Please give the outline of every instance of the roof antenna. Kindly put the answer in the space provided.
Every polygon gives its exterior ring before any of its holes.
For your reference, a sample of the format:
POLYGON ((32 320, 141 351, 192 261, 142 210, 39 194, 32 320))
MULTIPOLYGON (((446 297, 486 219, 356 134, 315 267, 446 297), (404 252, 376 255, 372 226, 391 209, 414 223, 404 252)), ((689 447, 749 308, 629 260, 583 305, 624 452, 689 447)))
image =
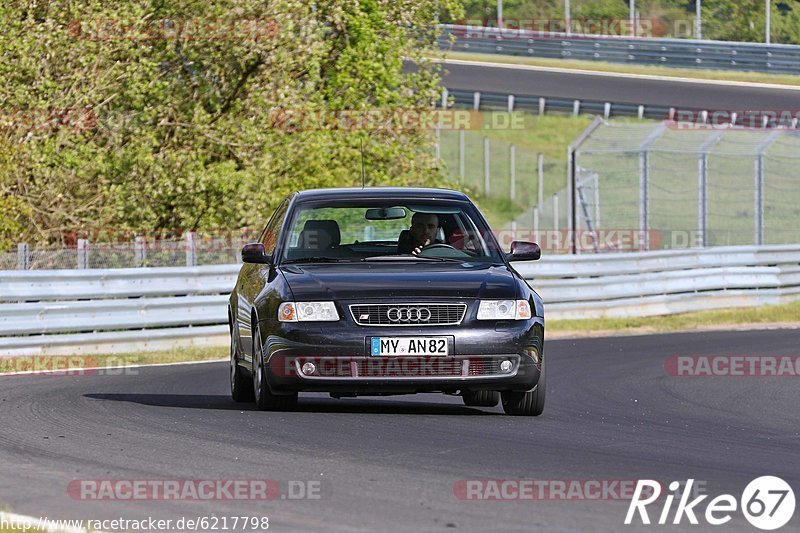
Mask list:
POLYGON ((366 188, 365 187, 365 182, 366 178, 364 162, 364 155, 363 138, 360 139, 361 162, 361 169, 362 185, 362 189, 366 188))

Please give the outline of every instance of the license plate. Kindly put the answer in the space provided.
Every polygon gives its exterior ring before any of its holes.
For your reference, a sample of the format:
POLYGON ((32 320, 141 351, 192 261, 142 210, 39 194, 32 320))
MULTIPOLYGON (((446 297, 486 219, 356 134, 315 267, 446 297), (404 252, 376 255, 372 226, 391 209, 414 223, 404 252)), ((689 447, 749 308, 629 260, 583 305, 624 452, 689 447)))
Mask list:
POLYGON ((371 340, 371 356, 448 356, 448 339, 444 337, 373 337, 371 340))

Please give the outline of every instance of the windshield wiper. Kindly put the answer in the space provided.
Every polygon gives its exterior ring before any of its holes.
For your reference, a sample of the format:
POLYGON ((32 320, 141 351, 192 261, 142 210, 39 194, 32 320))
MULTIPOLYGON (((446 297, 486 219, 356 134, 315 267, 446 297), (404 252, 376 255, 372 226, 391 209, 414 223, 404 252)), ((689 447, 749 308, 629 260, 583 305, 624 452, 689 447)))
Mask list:
POLYGON ((312 257, 307 257, 284 260, 283 264, 311 263, 328 263, 349 262, 353 260, 351 260, 329 257, 317 256, 312 257))
POLYGON ((366 257, 361 259, 362 262, 391 262, 420 261, 449 262, 462 262, 462 260, 454 258, 433 257, 423 256, 418 256, 411 254, 405 255, 394 255, 378 256, 366 257))

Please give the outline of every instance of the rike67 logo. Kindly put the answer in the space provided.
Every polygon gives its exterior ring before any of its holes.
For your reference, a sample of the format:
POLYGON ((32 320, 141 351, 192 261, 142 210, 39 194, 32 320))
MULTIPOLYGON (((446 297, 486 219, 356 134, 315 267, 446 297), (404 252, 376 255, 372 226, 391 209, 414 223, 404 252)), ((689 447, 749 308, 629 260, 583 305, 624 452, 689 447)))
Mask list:
MULTIPOLYGON (((752 526, 762 530, 775 530, 787 524, 793 516, 796 502, 794 493, 790 485, 780 478, 772 476, 762 476, 750 482, 745 488, 739 501, 733 495, 723 494, 708 501, 702 514, 700 505, 709 495, 700 495, 690 501, 694 480, 690 479, 684 484, 674 481, 668 487, 670 492, 663 500, 663 504, 656 523, 662 525, 669 523, 673 503, 677 496, 678 502, 670 523, 677 525, 685 518, 690 524, 699 525, 698 515, 711 525, 723 525, 729 523, 739 508, 746 519, 752 526), (676 493, 684 486, 682 493, 676 493)), ((651 520, 647 507, 660 499, 662 491, 660 482, 652 480, 639 480, 629 507, 624 524, 629 525, 636 522, 635 518, 637 514, 642 524, 649 525, 651 520)))

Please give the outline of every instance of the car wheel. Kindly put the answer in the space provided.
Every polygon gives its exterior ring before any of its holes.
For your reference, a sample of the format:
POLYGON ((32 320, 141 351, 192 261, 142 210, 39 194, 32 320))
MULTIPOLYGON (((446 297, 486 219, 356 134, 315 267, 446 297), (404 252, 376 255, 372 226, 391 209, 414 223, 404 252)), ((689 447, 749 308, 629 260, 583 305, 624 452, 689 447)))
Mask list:
POLYGON ((276 395, 271 392, 268 385, 264 368, 259 329, 257 325, 253 328, 253 388, 256 405, 259 410, 278 411, 288 411, 292 410, 296 407, 298 398, 297 393, 285 395, 276 395))
POLYGON ((234 329, 231 334, 230 363, 230 382, 232 399, 236 402, 250 402, 254 401, 254 396, 252 384, 243 374, 242 368, 238 364, 238 352, 234 329))
POLYGON ((501 397, 500 393, 496 391, 468 391, 463 393, 462 398, 466 406, 477 407, 492 407, 497 406, 500 401, 501 397))
POLYGON ((546 389, 546 377, 544 360, 542 363, 542 368, 539 381, 533 390, 525 392, 520 392, 508 391, 502 393, 502 403, 504 411, 507 415, 537 416, 541 415, 544 409, 546 389))

